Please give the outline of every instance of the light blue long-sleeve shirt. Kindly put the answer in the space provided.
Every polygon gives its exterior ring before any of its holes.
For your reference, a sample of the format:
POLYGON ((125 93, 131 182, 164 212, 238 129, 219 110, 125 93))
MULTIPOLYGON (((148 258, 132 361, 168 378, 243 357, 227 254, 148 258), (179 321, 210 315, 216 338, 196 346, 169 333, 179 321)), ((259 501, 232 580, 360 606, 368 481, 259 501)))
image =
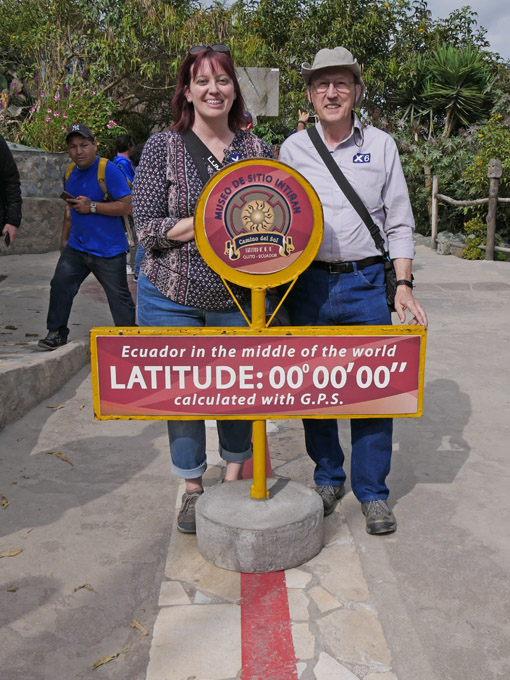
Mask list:
MULTIPOLYGON (((414 220, 407 187, 395 142, 387 133, 370 126, 364 128, 356 117, 351 135, 340 143, 332 153, 333 158, 368 209, 374 222, 380 229, 391 258, 413 258, 415 253, 413 238, 414 220)), ((320 157, 306 131, 302 131, 289 136, 280 149, 279 160, 288 164, 302 174, 313 186, 321 200, 324 216, 324 235, 316 259, 322 261, 354 261, 381 254, 377 248, 365 224, 343 193, 320 157)), ((316 126, 323 141, 324 137, 320 123, 316 126)))

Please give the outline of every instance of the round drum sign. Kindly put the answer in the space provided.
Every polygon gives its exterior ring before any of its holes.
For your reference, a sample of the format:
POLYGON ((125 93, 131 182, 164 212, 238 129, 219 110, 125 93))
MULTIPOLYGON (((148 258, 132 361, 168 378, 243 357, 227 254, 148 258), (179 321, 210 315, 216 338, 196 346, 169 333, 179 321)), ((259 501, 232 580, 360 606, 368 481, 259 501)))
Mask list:
POLYGON ((228 280, 246 287, 268 287, 287 282, 299 275, 312 262, 319 248, 323 231, 323 217, 321 203, 311 184, 298 172, 286 164, 269 159, 253 158, 234 163, 218 171, 204 187, 195 211, 195 239, 201 255, 213 270, 228 280))

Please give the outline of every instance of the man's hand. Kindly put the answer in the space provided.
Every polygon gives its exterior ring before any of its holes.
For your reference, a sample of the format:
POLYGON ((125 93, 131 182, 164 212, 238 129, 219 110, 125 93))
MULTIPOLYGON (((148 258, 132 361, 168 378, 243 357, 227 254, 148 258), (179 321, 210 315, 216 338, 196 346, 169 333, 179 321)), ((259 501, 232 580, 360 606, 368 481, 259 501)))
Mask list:
POLYGON ((90 198, 81 195, 73 199, 67 199, 67 204, 77 212, 81 214, 86 214, 90 213, 90 207, 92 202, 90 198))
POLYGON ((13 244, 15 240, 17 235, 18 229, 17 227, 8 223, 6 223, 3 228, 2 233, 2 237, 5 237, 5 234, 9 234, 10 241, 10 245, 12 245, 13 244))
MULTIPOLYGON (((408 310, 414 317, 409 321, 409 325, 415 325, 419 324, 428 327, 428 321, 427 316, 421 304, 413 295, 412 288, 404 284, 397 286, 395 298, 395 310, 402 324, 406 322, 406 311, 408 310)), ((412 281, 412 260, 407 258, 396 258, 392 261, 395 267, 397 281, 402 280, 412 281)))
POLYGON ((306 125, 308 121, 309 115, 308 111, 302 111, 298 108, 298 122, 302 123, 306 125))
POLYGON ((412 289, 405 285, 398 285, 395 297, 395 310, 402 324, 406 322, 406 309, 413 314, 413 318, 409 321, 409 325, 415 325, 419 324, 428 327, 428 321, 427 316, 420 302, 412 295, 412 289))
MULTIPOLYGON (((129 194, 114 201, 102 201, 96 203, 96 214, 99 214, 109 216, 120 216, 132 214, 131 195, 129 194)), ((81 195, 74 199, 67 199, 67 204, 77 212, 81 214, 87 214, 91 213, 90 207, 92 202, 90 198, 81 195)))

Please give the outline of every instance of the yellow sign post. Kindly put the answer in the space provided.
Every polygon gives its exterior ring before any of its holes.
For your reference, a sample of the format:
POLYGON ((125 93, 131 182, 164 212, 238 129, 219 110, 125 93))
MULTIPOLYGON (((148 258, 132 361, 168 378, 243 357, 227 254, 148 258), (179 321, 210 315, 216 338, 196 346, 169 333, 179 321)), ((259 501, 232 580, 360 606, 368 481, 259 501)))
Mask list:
MULTIPOLYGON (((224 279, 252 289, 251 300, 251 329, 266 328, 266 307, 265 292, 267 288, 296 280, 299 275, 313 260, 321 243, 323 231, 323 215, 319 198, 310 183, 291 167, 278 161, 250 159, 225 168, 214 175, 204 189, 198 202, 195 214, 195 237, 198 249, 209 266, 224 279), (225 242, 224 230, 217 225, 218 220, 231 238, 225 242)), ((266 420, 253 420, 253 483, 250 497, 261 500, 268 498, 266 463, 266 420)))

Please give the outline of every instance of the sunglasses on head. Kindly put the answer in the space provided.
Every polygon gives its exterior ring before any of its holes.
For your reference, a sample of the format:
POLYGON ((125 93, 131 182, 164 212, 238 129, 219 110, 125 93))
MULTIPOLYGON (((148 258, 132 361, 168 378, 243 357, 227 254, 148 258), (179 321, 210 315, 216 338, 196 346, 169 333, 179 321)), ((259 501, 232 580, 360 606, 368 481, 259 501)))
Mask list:
POLYGON ((214 44, 212 45, 198 45, 190 48, 189 53, 191 55, 210 49, 217 52, 230 53, 230 49, 227 45, 221 44, 214 44))

